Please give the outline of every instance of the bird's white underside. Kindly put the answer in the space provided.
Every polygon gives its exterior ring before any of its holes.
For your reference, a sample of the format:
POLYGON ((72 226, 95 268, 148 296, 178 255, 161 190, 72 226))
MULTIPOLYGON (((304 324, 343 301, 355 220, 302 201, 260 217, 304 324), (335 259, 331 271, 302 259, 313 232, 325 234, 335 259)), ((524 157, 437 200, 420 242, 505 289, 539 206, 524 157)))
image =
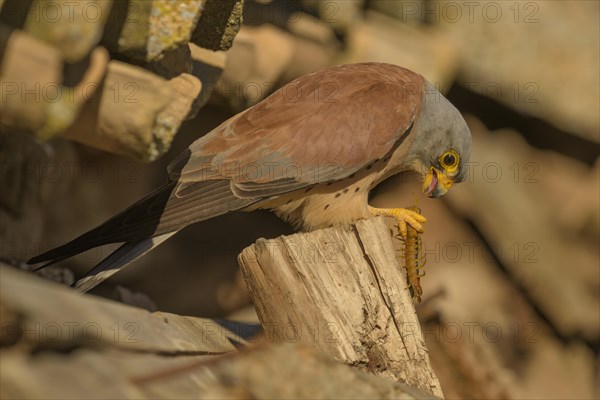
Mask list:
POLYGON ((272 210, 281 218, 306 231, 310 231, 332 226, 347 226, 361 219, 372 217, 368 209, 368 198, 370 190, 382 181, 395 174, 407 170, 414 170, 421 173, 424 168, 419 162, 402 162, 405 158, 410 143, 405 143, 394 151, 391 156, 377 161, 370 166, 362 169, 351 176, 333 183, 316 185, 311 190, 303 189, 281 196, 276 199, 263 203, 258 204, 256 208, 268 209, 272 210))

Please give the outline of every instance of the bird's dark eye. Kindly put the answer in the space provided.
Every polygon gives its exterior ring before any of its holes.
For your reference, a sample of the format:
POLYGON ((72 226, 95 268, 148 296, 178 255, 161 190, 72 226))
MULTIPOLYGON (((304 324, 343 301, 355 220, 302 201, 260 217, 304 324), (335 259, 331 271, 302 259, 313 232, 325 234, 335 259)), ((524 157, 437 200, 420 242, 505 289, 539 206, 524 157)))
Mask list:
POLYGON ((450 150, 446 152, 440 157, 440 162, 443 168, 450 171, 454 170, 457 168, 459 161, 459 156, 457 152, 453 150, 450 150))

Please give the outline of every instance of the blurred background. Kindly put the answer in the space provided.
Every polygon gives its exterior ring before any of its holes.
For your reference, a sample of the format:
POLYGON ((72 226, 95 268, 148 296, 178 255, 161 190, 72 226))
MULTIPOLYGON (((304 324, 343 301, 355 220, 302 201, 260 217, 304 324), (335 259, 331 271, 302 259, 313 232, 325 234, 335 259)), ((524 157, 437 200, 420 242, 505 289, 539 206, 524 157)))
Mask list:
MULTIPOLYGON (((336 64, 374 61, 398 64, 424 75, 464 114, 474 136, 469 178, 438 201, 422 196, 418 177, 406 173, 386 181, 372 193, 371 205, 391 207, 418 205, 428 220, 423 240, 427 261, 423 301, 417 308, 433 364, 447 398, 598 398, 600 350, 600 3, 596 1, 472 1, 400 0, 160 2, 75 2, 82 7, 66 14, 63 2, 21 1, 0 1, 2 86, 0 153, 2 179, 0 256, 3 262, 23 269, 25 260, 89 230, 167 181, 166 166, 181 150, 229 117, 254 104, 298 76, 336 64), (200 18, 192 12, 195 3, 206 3, 200 18), (148 21, 142 33, 135 30, 140 21, 148 21), (66 32, 65 17, 77 28, 66 32)), ((189 227, 148 255, 93 290, 93 294, 156 310, 188 315, 256 321, 251 302, 237 267, 236 254, 259 238, 290 234, 293 229, 267 212, 232 214, 189 227)), ((107 246, 70 259, 42 273, 46 276, 69 284, 115 248, 107 246)))

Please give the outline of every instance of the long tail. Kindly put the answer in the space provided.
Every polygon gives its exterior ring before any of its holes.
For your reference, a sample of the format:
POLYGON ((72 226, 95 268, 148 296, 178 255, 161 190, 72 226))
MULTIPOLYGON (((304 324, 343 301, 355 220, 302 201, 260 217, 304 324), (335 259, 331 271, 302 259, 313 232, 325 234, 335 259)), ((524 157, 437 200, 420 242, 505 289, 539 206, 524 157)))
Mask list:
POLYGON ((167 206, 175 187, 175 182, 170 182, 103 223, 95 228, 79 236, 65 244, 45 252, 28 260, 27 264, 37 264, 43 262, 48 262, 35 270, 44 268, 68 258, 96 247, 112 243, 127 242, 136 242, 161 233, 157 231, 159 227, 161 213, 167 210, 167 206))
POLYGON ((161 244, 176 233, 176 231, 165 234, 137 242, 129 242, 125 243, 89 271, 79 280, 73 286, 77 289, 86 292, 119 271, 126 266, 132 263, 161 244))
MULTIPOLYGON (((111 243, 124 243, 121 247, 106 258, 87 275, 98 275, 99 282, 119 270, 132 261, 147 253, 182 228, 190 224, 208 219, 249 206, 258 200, 238 197, 232 192, 229 180, 213 180, 185 184, 185 190, 177 191, 178 182, 170 182, 97 227, 64 245, 46 252, 29 260, 28 264, 46 263, 39 268, 43 268, 92 248, 111 243)), ((88 282, 79 281, 77 286, 90 288, 96 284, 88 276, 88 282)))

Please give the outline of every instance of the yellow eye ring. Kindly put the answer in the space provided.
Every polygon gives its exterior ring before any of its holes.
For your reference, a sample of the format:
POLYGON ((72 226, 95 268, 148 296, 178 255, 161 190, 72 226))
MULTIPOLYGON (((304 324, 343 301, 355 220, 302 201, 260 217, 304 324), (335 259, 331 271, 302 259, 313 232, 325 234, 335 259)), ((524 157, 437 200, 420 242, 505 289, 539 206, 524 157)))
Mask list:
POLYGON ((439 159, 441 166, 447 171, 451 172, 457 169, 459 162, 459 154, 454 150, 452 149, 445 152, 439 159))

